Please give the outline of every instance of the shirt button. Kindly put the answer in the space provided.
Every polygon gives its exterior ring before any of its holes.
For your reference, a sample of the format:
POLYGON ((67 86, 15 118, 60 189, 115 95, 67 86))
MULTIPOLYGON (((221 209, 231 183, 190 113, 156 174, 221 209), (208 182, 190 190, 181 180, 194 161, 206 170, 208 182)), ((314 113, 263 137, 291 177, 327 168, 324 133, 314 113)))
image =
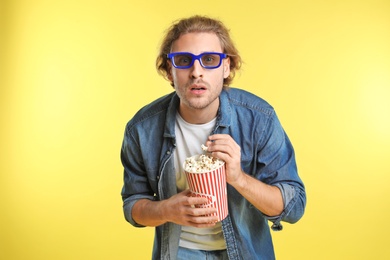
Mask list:
POLYGON ((171 151, 167 151, 167 154, 171 154, 171 151))

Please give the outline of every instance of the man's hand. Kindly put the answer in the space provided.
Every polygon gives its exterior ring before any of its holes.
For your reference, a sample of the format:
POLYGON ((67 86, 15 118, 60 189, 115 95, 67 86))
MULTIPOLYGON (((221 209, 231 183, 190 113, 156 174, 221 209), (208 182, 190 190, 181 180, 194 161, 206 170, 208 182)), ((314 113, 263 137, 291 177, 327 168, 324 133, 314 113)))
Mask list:
POLYGON ((277 187, 266 184, 258 180, 243 172, 241 166, 241 148, 230 135, 224 134, 216 134, 209 137, 206 143, 208 147, 207 151, 211 153, 212 156, 225 161, 226 178, 228 183, 234 187, 237 191, 258 209, 265 214, 269 216, 277 216, 283 211, 284 207, 281 191, 277 187))
POLYGON ((227 182, 233 186, 238 182, 242 181, 242 178, 244 174, 241 169, 241 150, 240 146, 236 143, 230 135, 224 134, 216 134, 209 137, 206 143, 208 147, 207 151, 210 152, 213 157, 218 158, 225 161, 225 167, 227 182))
POLYGON ((191 190, 185 190, 165 200, 159 201, 152 201, 145 199, 140 200, 133 206, 132 215, 133 219, 139 224, 146 226, 157 226, 168 222, 172 222, 181 225, 201 228, 214 226, 218 219, 218 216, 207 216, 217 212, 216 208, 205 208, 195 207, 208 203, 208 199, 199 197, 191 197, 191 190))
POLYGON ((199 206, 209 203, 208 198, 195 197, 191 197, 191 190, 186 190, 177 194, 166 200, 162 201, 162 209, 164 214, 167 221, 175 223, 180 225, 198 227, 207 227, 214 226, 217 221, 218 217, 216 216, 207 216, 217 212, 216 208, 200 208, 199 206))

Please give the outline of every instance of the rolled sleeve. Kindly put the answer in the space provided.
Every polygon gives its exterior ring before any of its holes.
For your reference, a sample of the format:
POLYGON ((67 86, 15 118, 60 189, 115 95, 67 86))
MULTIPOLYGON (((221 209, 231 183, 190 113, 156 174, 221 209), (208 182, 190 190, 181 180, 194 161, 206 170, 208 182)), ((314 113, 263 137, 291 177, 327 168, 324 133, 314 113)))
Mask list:
POLYGON ((303 216, 306 202, 305 192, 295 186, 283 183, 278 184, 274 185, 279 188, 281 192, 284 204, 284 209, 282 213, 278 216, 268 217, 268 219, 274 224, 270 227, 275 231, 279 231, 283 229, 281 222, 282 221, 290 223, 295 223, 303 216))
POLYGON ((134 205, 137 201, 141 199, 145 199, 154 200, 154 197, 152 196, 136 195, 134 195, 124 200, 123 205, 123 210, 125 219, 132 225, 135 227, 146 227, 142 225, 141 225, 134 221, 134 220, 132 217, 132 209, 134 205))

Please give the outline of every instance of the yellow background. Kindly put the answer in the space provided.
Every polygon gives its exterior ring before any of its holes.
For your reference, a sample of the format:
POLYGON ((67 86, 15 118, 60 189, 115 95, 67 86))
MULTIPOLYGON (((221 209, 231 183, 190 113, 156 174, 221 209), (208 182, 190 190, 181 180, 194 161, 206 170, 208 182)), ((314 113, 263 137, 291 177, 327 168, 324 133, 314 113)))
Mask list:
POLYGON ((125 124, 141 106, 172 90, 169 84, 158 76, 154 68, 155 57, 163 32, 175 19, 194 14, 204 14, 219 18, 228 26, 245 62, 233 85, 250 91, 268 100, 275 108, 295 147, 300 174, 307 187, 308 204, 305 216, 295 225, 285 224, 283 232, 273 232, 277 259, 383 259, 389 256, 390 176, 390 0, 272 1, 184 1, 54 0, 3 0, 0 4, 0 65, 0 154, 0 259, 150 259, 154 228, 135 229, 124 221, 120 193, 122 182, 122 170, 119 154, 125 124))

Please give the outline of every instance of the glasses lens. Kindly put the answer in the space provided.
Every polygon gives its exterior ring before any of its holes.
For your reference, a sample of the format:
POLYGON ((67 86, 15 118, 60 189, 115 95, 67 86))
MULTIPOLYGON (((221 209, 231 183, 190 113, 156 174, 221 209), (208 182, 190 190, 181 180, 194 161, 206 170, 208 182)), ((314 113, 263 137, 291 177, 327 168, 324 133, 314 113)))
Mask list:
POLYGON ((194 65, 194 61, 195 59, 199 60, 201 64, 204 68, 210 69, 214 69, 219 67, 221 65, 222 59, 226 57, 226 54, 213 52, 207 52, 199 55, 195 55, 190 53, 183 52, 179 52, 177 53, 172 53, 168 54, 168 58, 172 60, 174 67, 181 69, 187 69, 194 65))
POLYGON ((201 58, 202 63, 205 68, 210 67, 215 67, 219 66, 221 59, 221 57, 217 54, 212 54, 206 53, 202 55, 201 58))
POLYGON ((186 54, 178 54, 174 56, 174 64, 179 67, 187 67, 191 65, 192 61, 192 57, 190 55, 186 54))

